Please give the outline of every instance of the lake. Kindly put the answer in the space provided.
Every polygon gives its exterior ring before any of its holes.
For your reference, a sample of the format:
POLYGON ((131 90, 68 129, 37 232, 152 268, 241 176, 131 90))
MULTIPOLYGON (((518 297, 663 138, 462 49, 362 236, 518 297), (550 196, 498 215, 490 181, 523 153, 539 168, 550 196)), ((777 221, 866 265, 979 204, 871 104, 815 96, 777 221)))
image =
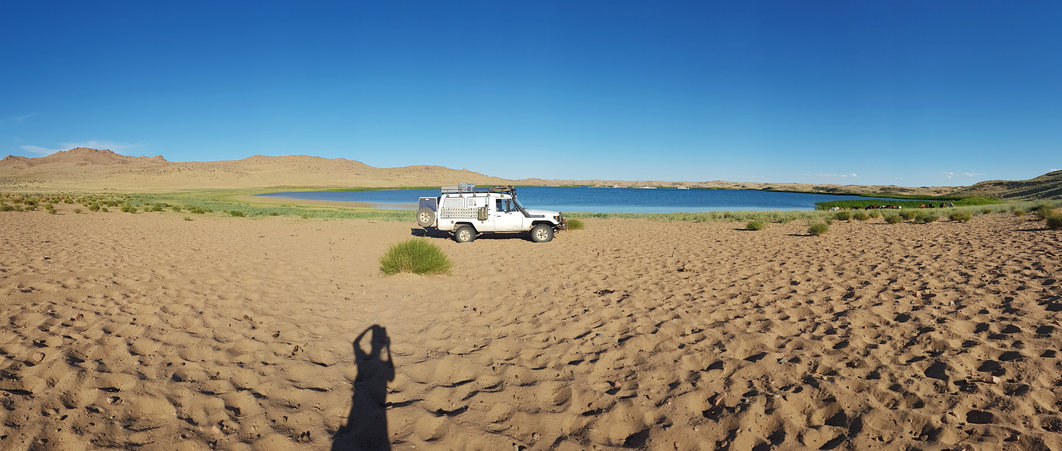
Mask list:
MULTIPOLYGON (((816 202, 839 200, 866 199, 858 196, 779 192, 752 190, 688 189, 593 188, 585 187, 516 187, 517 195, 524 207, 568 212, 617 213, 658 213, 724 211, 805 210, 814 210, 816 202)), ((356 202, 372 204, 375 208, 394 209, 415 209, 418 197, 434 197, 439 195, 440 189, 402 189, 396 190, 280 192, 259 195, 264 196, 311 200, 356 202)))

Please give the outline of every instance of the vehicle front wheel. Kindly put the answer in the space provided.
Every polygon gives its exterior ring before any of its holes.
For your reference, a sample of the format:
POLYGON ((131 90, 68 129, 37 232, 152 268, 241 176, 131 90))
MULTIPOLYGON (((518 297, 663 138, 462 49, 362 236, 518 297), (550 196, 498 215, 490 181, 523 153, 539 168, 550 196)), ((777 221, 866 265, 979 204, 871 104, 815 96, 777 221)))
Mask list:
POLYGON ((554 230, 549 224, 538 224, 533 227, 530 232, 531 241, 538 243, 539 242, 547 242, 551 241, 554 235, 554 230))
POLYGON ((428 227, 433 225, 435 221, 435 212, 429 208, 425 207, 420 209, 417 214, 418 225, 422 227, 428 227))
POLYGON ((472 242, 476 237, 476 233, 474 228, 470 226, 466 225, 462 225, 457 228, 454 233, 454 240, 459 243, 472 242))

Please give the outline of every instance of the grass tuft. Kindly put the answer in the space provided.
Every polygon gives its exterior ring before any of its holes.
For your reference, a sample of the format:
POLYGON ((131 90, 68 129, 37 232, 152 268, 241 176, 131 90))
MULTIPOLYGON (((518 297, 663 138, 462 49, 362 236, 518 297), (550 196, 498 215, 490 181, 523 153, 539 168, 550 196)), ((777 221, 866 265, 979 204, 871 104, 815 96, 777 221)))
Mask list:
POLYGON ((392 245, 389 249, 380 259, 380 269, 384 274, 391 275, 403 272, 408 272, 418 274, 437 274, 449 272, 452 265, 450 261, 437 246, 423 239, 414 238, 392 245))
POLYGON ((244 212, 235 210, 231 210, 233 211, 229 211, 229 214, 234 217, 244 217, 246 216, 244 212))
POLYGON ((1050 229, 1055 230, 1062 229, 1062 215, 1056 214, 1047 216, 1046 221, 1046 226, 1050 229))
POLYGON ((746 225, 746 229, 756 231, 760 230, 764 230, 764 226, 763 222, 752 220, 754 221, 749 221, 746 225))
POLYGON ((1025 213, 1026 212, 1022 209, 1016 209, 1014 210, 1013 211, 1013 215, 1017 217, 1020 217, 1024 215, 1025 213))
POLYGON ((192 218, 188 216, 185 216, 183 219, 186 221, 192 221, 192 218))
POLYGON ((857 211, 851 216, 855 219, 861 221, 865 221, 869 219, 870 215, 867 213, 863 211, 857 211))
POLYGON ((958 222, 968 222, 971 218, 971 213, 968 211, 959 211, 952 213, 949 217, 950 220, 958 222))
POLYGON ((918 212, 916 211, 911 210, 901 211, 900 215, 903 219, 908 220, 914 220, 918 217, 918 212))
POLYGON ((813 236, 819 236, 824 234, 828 232, 829 225, 823 223, 817 223, 809 226, 808 233, 813 236))
POLYGON ((584 230, 585 226, 584 222, 579 219, 567 219, 567 226, 568 230, 584 230))
POLYGON ((890 224, 897 224, 902 222, 903 218, 898 214, 889 214, 884 217, 885 221, 890 224))
POLYGON ((918 221, 924 223, 931 223, 936 221, 940 219, 939 215, 935 213, 920 213, 917 218, 918 221))
POLYGON ((844 211, 840 211, 835 214, 835 219, 838 220, 843 220, 845 221, 850 220, 851 216, 850 212, 844 211))

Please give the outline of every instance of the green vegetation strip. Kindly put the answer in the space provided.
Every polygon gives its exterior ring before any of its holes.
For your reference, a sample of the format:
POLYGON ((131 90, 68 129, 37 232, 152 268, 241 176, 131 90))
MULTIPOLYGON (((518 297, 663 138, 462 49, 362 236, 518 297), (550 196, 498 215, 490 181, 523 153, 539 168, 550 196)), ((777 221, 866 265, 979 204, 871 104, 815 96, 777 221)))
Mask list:
MULTIPOLYGON (((919 197, 914 200, 893 200, 871 199, 847 200, 820 202, 815 204, 818 209, 823 210, 828 210, 835 207, 844 209, 859 208, 864 208, 871 205, 896 205, 906 208, 919 208, 919 206, 924 204, 931 205, 938 207, 943 203, 952 203, 955 207, 988 205, 1000 203, 1000 200, 990 197, 968 197, 962 198, 938 196, 925 196, 919 197)), ((907 196, 889 196, 899 199, 909 198, 907 196)))
MULTIPOLYGON (((415 211, 366 208, 341 205, 314 205, 270 197, 268 201, 256 202, 252 195, 283 190, 321 190, 313 187, 285 187, 271 189, 217 190, 198 190, 164 193, 56 193, 40 194, 18 193, 0 193, 0 211, 21 211, 44 210, 50 213, 60 204, 79 204, 92 213, 116 212, 121 211, 133 214, 161 212, 222 215, 236 217, 289 216, 306 218, 341 219, 361 219, 415 223, 415 211)), ((912 201, 914 208, 905 207, 901 210, 856 212, 816 210, 802 211, 720 211, 689 213, 603 213, 565 212, 571 230, 579 229, 584 218, 636 218, 663 221, 694 222, 730 221, 767 223, 788 223, 794 221, 822 222, 828 220, 849 220, 855 213, 866 213, 868 219, 884 214, 898 214, 907 221, 930 222, 940 217, 949 217, 958 212, 967 212, 972 215, 1003 212, 1018 215, 1033 211, 1045 220, 1052 208, 1058 208, 1059 202, 1007 201, 1003 202, 990 198, 968 198, 954 201, 956 208, 918 209, 918 204, 924 201, 912 201)), ((957 222, 966 220, 966 214, 955 215, 957 222)), ((854 202, 868 202, 880 205, 883 201, 863 200, 854 202)), ((861 214, 856 219, 864 219, 861 214)))

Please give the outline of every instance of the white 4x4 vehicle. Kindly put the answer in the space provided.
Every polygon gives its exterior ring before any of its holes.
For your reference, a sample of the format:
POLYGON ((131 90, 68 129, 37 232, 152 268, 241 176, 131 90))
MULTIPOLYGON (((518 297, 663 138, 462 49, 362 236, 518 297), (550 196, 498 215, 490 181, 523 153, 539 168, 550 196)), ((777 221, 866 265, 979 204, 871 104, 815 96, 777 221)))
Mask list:
POLYGON ((471 184, 461 184, 457 186, 442 186, 440 197, 420 197, 417 216, 418 225, 424 228, 450 232, 458 243, 473 241, 479 235, 485 233, 515 233, 530 232, 531 242, 547 242, 552 240, 555 231, 568 229, 566 221, 560 212, 552 211, 525 209, 517 200, 513 186, 500 186, 487 189, 477 189, 471 184))

